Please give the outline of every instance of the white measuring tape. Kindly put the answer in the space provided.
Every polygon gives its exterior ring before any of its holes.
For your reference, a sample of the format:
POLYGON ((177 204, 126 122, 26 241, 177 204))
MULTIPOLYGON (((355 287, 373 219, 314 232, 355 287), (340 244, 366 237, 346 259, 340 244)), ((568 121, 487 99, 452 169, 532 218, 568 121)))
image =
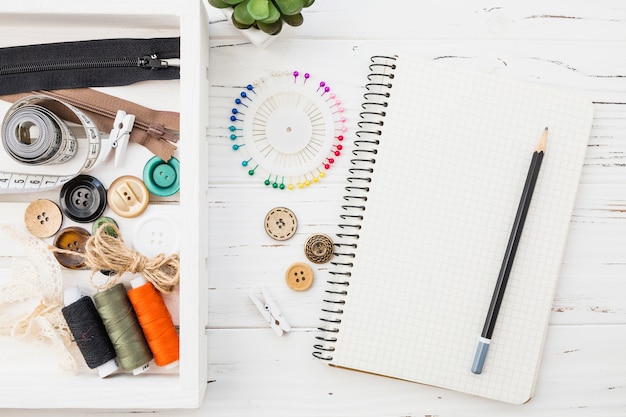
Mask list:
POLYGON ((98 159, 101 147, 100 133, 94 122, 80 110, 65 102, 43 95, 32 95, 17 101, 8 110, 2 123, 1 133, 4 152, 0 152, 0 194, 41 191, 57 187, 94 166, 98 159), (85 138, 78 137, 66 123, 43 105, 47 101, 57 102, 69 109, 76 115, 84 130, 85 138))

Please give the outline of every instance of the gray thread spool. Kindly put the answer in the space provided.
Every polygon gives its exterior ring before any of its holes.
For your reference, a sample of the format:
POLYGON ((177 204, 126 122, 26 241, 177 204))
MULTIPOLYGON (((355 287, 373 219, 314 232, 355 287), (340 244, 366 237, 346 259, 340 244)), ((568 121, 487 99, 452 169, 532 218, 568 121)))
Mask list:
POLYGON ((94 300, 97 309, 103 321, 117 354, 119 364, 125 371, 132 371, 136 375, 141 373, 148 369, 149 363, 153 358, 153 356, 139 323, 127 293, 126 289, 121 282, 111 287, 94 295, 94 300))

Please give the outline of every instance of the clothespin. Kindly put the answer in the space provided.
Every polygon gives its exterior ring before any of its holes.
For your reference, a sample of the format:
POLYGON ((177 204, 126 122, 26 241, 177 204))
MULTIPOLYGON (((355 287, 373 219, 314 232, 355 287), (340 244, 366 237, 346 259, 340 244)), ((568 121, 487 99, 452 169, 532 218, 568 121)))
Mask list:
POLYGON ((110 133, 108 143, 105 148, 102 160, 106 161, 110 155, 111 151, 115 151, 115 157, 114 166, 117 167, 122 165, 124 156, 135 120, 135 115, 129 114, 122 110, 118 110, 113 125, 113 127, 110 133))
POLYGON ((250 298, 274 331, 278 336, 282 336, 284 332, 289 332, 292 328, 283 316, 274 300, 270 297, 268 290, 263 287, 262 292, 264 300, 258 298, 252 294, 248 294, 250 298))

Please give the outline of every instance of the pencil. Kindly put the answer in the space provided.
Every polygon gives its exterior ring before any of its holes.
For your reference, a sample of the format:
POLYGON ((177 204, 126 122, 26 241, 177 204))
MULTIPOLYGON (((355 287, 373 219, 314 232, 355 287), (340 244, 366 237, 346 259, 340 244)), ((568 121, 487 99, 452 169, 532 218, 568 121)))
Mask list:
POLYGON ((493 333, 500 308, 514 260, 537 179, 546 147, 548 128, 546 127, 538 142, 532 157, 526 180, 520 200, 511 232, 498 277, 484 325, 478 344, 471 367, 471 371, 476 374, 481 374, 493 333))

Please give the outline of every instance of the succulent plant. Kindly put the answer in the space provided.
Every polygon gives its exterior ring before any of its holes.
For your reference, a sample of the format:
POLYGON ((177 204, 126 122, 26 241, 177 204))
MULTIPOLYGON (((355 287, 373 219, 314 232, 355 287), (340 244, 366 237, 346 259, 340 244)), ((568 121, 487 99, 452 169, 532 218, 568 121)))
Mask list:
POLYGON ((302 9, 311 6, 315 0, 208 0, 209 4, 217 8, 232 8, 233 12, 231 18, 233 25, 240 29, 246 29, 251 27, 255 27, 270 35, 276 35, 282 30, 283 22, 291 26, 300 26, 303 22, 302 9))

